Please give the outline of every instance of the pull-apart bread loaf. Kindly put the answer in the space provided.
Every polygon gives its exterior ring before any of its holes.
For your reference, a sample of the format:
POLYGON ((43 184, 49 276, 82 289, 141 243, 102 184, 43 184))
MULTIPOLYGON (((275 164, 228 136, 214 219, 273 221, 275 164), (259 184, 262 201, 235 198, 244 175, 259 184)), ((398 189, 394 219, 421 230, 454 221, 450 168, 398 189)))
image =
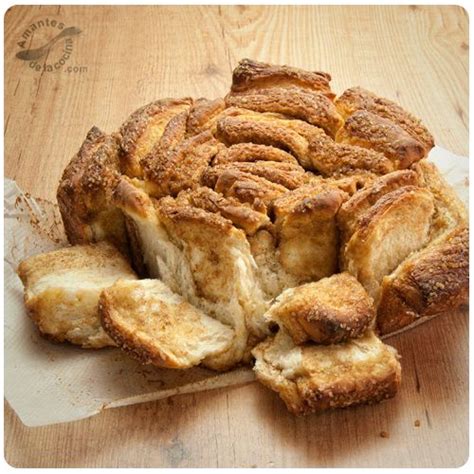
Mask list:
MULTIPOLYGON (((283 341, 290 341, 302 355, 297 365, 306 368, 289 384, 308 383, 317 399, 321 382, 314 369, 341 351, 354 359, 350 396, 365 401, 377 400, 392 392, 400 373, 392 351, 384 347, 369 330, 390 334, 467 301, 468 271, 467 216, 461 202, 426 158, 435 141, 422 122, 395 103, 359 87, 349 88, 338 97, 330 88, 330 74, 280 66, 245 59, 234 70, 230 91, 223 99, 159 99, 135 111, 114 134, 108 135, 94 127, 64 173, 58 189, 58 200, 68 238, 73 245, 109 240, 127 257, 140 277, 162 281, 122 282, 102 294, 103 327, 121 347, 154 364, 186 368, 200 363, 221 371, 251 361, 252 347, 259 360, 257 372, 267 371, 267 379, 281 372, 266 355, 283 341), (357 360, 362 347, 374 356, 372 365, 357 360), (186 304, 185 317, 180 321, 177 308, 186 304), (270 335, 275 324, 281 327, 277 336, 270 335), (143 317, 154 306, 153 319, 143 317), (297 312, 288 317, 290 307, 297 312)), ((307 390, 293 411, 304 412, 327 402, 315 403, 307 390)), ((331 370, 342 373, 342 364, 334 362, 331 370)), ((341 395, 341 406, 348 403, 346 395, 341 395)))
POLYGON ((31 257, 20 263, 18 273, 25 287, 25 303, 30 316, 42 334, 57 342, 67 341, 85 348, 98 348, 115 345, 104 331, 101 325, 98 310, 98 302, 101 291, 120 279, 135 280, 136 276, 126 259, 110 244, 102 242, 97 244, 79 245, 31 257))

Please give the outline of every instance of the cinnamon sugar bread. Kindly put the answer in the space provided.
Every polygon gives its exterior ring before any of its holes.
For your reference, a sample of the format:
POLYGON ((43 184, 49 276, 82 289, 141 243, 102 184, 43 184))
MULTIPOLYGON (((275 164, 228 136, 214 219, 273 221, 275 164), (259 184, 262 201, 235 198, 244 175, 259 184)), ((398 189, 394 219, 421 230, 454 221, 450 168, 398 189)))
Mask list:
POLYGON ((69 240, 74 244, 109 240, 128 256, 139 275, 162 281, 143 283, 143 299, 137 302, 131 296, 142 283, 117 284, 120 291, 105 290, 102 304, 104 327, 116 341, 152 363, 185 368, 200 362, 222 371, 250 361, 253 347, 258 378, 280 392, 293 412, 303 413, 320 408, 375 401, 394 394, 400 380, 400 367, 392 350, 383 346, 370 331, 390 334, 467 301, 468 273, 467 214, 461 202, 426 158, 435 141, 422 122, 397 104, 359 87, 349 88, 338 97, 330 88, 330 74, 244 59, 234 71, 230 91, 223 99, 161 99, 138 109, 110 137, 94 128, 64 173, 58 191, 58 200, 69 240), (143 311, 168 292, 189 306, 182 322, 169 305, 151 321, 143 319, 143 311), (209 326, 192 334, 188 352, 182 350, 180 331, 200 323, 210 317, 223 331, 212 332, 209 326), (172 338, 160 330, 161 318, 177 329, 172 338), (283 366, 297 353, 299 358, 289 374, 283 366), (318 372, 318 364, 329 364, 328 381, 318 372), (215 337, 229 345, 210 347, 207 342, 215 337), (276 324, 281 328, 276 336, 270 335, 276 324), (346 359, 351 370, 341 370, 346 359))

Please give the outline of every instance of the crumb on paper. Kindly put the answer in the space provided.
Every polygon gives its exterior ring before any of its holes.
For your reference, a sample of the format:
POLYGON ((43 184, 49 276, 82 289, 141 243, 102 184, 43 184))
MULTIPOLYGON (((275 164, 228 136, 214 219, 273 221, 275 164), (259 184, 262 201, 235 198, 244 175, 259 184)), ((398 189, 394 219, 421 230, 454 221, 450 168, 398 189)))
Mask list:
POLYGON ((421 424, 420 420, 418 418, 416 421, 415 419, 414 425, 415 427, 419 427, 421 424))
POLYGON ((389 433, 386 431, 381 431, 380 433, 380 437, 385 438, 389 438, 389 433))

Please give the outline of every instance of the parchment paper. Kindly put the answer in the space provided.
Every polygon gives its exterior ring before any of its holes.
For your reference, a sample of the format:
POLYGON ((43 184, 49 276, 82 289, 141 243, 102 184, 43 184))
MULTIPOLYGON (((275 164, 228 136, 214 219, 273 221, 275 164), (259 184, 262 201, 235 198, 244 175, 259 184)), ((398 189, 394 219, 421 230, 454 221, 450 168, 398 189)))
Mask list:
MULTIPOLYGON (((4 183, 5 215, 5 237, 4 260, 5 282, 4 296, 5 322, 4 340, 5 362, 5 395, 8 402, 26 426, 37 426, 71 421, 92 416, 104 409, 165 398, 176 394, 194 392, 250 382, 254 379, 253 372, 246 367, 222 374, 199 368, 183 371, 157 368, 140 365, 118 349, 85 350, 66 344, 54 344, 42 338, 26 314, 23 302, 23 287, 15 271, 20 261, 29 256, 61 247, 66 243, 57 207, 53 204, 41 199, 34 199, 20 190, 14 181, 6 179, 4 183)), ((436 164, 467 206, 468 202, 468 159, 453 154, 437 146, 430 152, 430 160, 436 164)))

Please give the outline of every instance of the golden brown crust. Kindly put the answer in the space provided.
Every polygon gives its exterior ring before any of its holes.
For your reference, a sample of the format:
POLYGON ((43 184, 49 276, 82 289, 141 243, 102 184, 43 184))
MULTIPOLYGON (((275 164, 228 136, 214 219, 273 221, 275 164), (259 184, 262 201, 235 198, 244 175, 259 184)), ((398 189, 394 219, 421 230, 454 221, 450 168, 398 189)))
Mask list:
POLYGON ((332 101, 323 94, 295 87, 279 88, 281 87, 272 87, 265 89, 252 89, 243 93, 238 93, 232 92, 226 96, 225 100, 227 106, 233 106, 253 110, 259 112, 270 112, 279 113, 292 118, 303 120, 311 124, 322 128, 329 136, 334 137, 338 129, 343 125, 343 121, 332 101))
POLYGON ((336 136, 336 141, 350 144, 372 149, 383 154, 392 161, 396 169, 404 169, 408 167, 426 156, 427 151, 421 142, 414 138, 398 125, 393 122, 365 110, 361 110, 356 112, 347 118, 343 128, 340 128, 336 136))
POLYGON ((254 370, 259 381, 279 394, 290 412, 297 415, 303 415, 324 410, 351 406, 361 404, 372 404, 395 396, 401 383, 401 369, 396 350, 384 344, 371 332, 360 338, 328 346, 311 344, 295 347, 288 336, 281 331, 273 338, 269 338, 257 346, 252 352, 256 359, 254 370))
POLYGON ((147 190, 153 197, 160 197, 168 195, 176 196, 182 190, 199 186, 202 175, 219 149, 219 144, 209 131, 205 131, 184 141, 172 149, 158 147, 143 160, 141 161, 147 190))
POLYGON ((449 232, 430 244, 425 248, 411 256, 400 265, 394 273, 384 278, 382 285, 380 302, 378 306, 377 323, 380 333, 384 335, 397 331, 416 322, 420 319, 447 311, 452 311, 461 305, 468 303, 469 277, 469 233, 466 227, 461 226, 449 232))
POLYGON ((120 132, 122 137, 121 144, 123 151, 121 162, 122 172, 131 177, 142 177, 142 172, 140 162, 153 148, 160 139, 169 121, 176 115, 189 109, 193 101, 189 98, 177 99, 168 98, 155 101, 140 108, 130 115, 120 128, 120 132))
POLYGON ((373 326, 375 319, 375 309, 373 301, 354 277, 347 273, 341 273, 285 291, 280 295, 267 313, 266 317, 282 325, 296 344, 301 344, 310 340, 322 344, 333 344, 361 336, 368 329, 373 326))
POLYGON ((268 208, 276 198, 286 193, 288 189, 281 185, 272 182, 265 178, 246 172, 240 170, 234 167, 217 166, 209 169, 204 174, 202 180, 202 184, 214 188, 216 192, 223 194, 226 197, 233 197, 243 203, 248 203, 257 211, 266 213, 268 208))
POLYGON ((135 179, 131 179, 125 176, 122 176, 114 191, 113 196, 114 203, 121 209, 125 210, 126 208, 128 214, 132 214, 137 215, 143 218, 147 218, 147 213, 151 206, 151 201, 149 197, 139 186, 139 182, 135 179))
POLYGON ((255 88, 280 87, 296 86, 300 88, 321 92, 331 99, 335 97, 330 88, 329 82, 332 78, 328 73, 320 72, 312 72, 288 66, 278 66, 243 58, 233 72, 231 92, 240 92, 255 88))
POLYGON ((263 213, 255 211, 251 206, 231 197, 227 198, 207 187, 200 187, 192 191, 187 191, 178 195, 177 201, 182 202, 186 202, 192 206, 202 209, 209 212, 217 213, 229 220, 237 227, 243 229, 247 235, 252 235, 260 229, 270 225, 270 221, 267 215, 263 213))
POLYGON ((382 153, 362 147, 336 142, 322 132, 313 134, 311 138, 308 152, 310 156, 312 169, 316 170, 324 176, 345 176, 366 171, 376 174, 385 174, 394 170, 394 164, 386 157, 382 153))
POLYGON ((112 192, 120 177, 119 156, 120 151, 119 146, 120 137, 116 135, 108 135, 100 131, 97 127, 93 127, 88 133, 79 151, 72 159, 63 172, 57 191, 57 198, 67 237, 71 244, 82 244, 104 240, 108 240, 115 244, 122 252, 127 253, 127 238, 122 213, 112 204, 112 192))
POLYGON ((280 149, 275 147, 250 143, 239 143, 226 148, 221 149, 214 159, 212 164, 216 165, 234 162, 246 162, 265 161, 298 164, 298 161, 290 154, 280 149))
POLYGON ((414 138, 422 143, 427 153, 434 145, 434 139, 430 133, 420 120, 405 110, 393 101, 380 97, 375 94, 360 87, 348 88, 335 102, 337 107, 342 116, 346 119, 355 112, 359 110, 366 110, 395 123, 402 128, 414 138))
POLYGON ((451 229, 459 225, 467 226, 468 222, 468 214, 466 208, 455 191, 446 181, 440 173, 436 166, 426 160, 422 160, 413 166, 413 170, 417 172, 423 185, 431 192, 434 198, 436 212, 433 220, 432 231, 432 237, 433 239, 440 235, 447 230, 451 229))
POLYGON ((209 100, 204 98, 200 98, 194 102, 189 111, 186 128, 187 137, 199 134, 205 131, 209 130, 213 132, 215 128, 215 124, 218 116, 226 107, 224 99, 219 98, 214 100, 209 100))
POLYGON ((216 136, 227 145, 231 145, 249 142, 279 148, 292 154, 304 167, 307 162, 308 141, 296 131, 284 125, 286 124, 267 116, 267 120, 257 121, 244 116, 226 116, 218 120, 217 127, 216 136))
POLYGON ((302 185, 307 183, 311 180, 312 176, 306 173, 304 169, 297 164, 282 162, 260 161, 254 162, 232 162, 214 166, 206 171, 203 176, 203 181, 207 186, 214 187, 220 175, 227 171, 234 171, 247 173, 264 178, 273 183, 281 185, 290 190, 295 189, 302 185))
POLYGON ((156 202, 156 207, 159 213, 161 220, 165 223, 175 224, 176 237, 183 238, 185 234, 181 234, 181 229, 184 232, 192 232, 192 225, 196 226, 195 232, 198 232, 199 226, 204 226, 208 229, 212 229, 214 233, 222 233, 222 235, 228 235, 237 230, 233 226, 231 221, 218 214, 213 213, 193 206, 183 206, 182 203, 170 197, 165 197, 156 202))

